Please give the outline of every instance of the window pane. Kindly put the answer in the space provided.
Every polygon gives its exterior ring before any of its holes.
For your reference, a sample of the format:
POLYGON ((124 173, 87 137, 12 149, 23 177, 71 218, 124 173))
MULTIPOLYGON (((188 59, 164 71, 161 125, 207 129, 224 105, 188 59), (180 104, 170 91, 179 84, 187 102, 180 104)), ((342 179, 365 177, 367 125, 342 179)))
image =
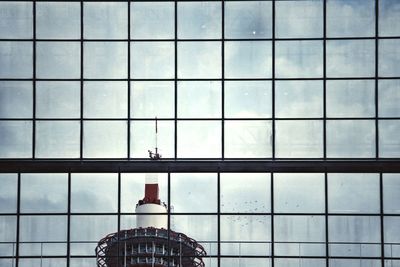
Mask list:
POLYGON ((234 213, 255 213, 270 212, 271 207, 270 187, 271 185, 269 173, 221 173, 220 178, 221 187, 220 190, 221 212, 234 213))
POLYGON ((17 223, 16 216, 0 216, 0 242, 16 242, 16 227, 17 223))
POLYGON ((83 95, 84 99, 84 118, 127 118, 127 108, 128 104, 127 95, 128 97, 127 82, 118 82, 112 81, 98 82, 92 81, 94 82, 85 82, 84 85, 83 95))
POLYGON ((299 213, 303 212, 312 213, 322 213, 325 209, 325 203, 324 174, 300 173, 289 173, 285 174, 281 173, 276 173, 274 176, 274 205, 275 203, 274 212, 291 213, 299 213))
POLYGON ((41 2, 36 4, 36 16, 37 38, 44 39, 80 39, 80 3, 62 2, 41 2))
POLYGON ((0 121, 0 158, 27 158, 32 157, 32 122, 28 121, 0 121))
POLYGON ((21 212, 30 213, 47 212, 45 213, 67 212, 68 200, 68 174, 56 174, 42 173, 40 174, 21 174, 21 212))
POLYGON ((35 154, 37 158, 78 158, 80 155, 80 121, 36 121, 36 154, 35 154))
POLYGON ((378 91, 379 89, 379 101, 378 105, 379 111, 379 117, 400 117, 400 80, 379 80, 378 91))
POLYGON ((221 7, 221 3, 215 2, 178 2, 178 38, 183 39, 204 39, 221 38, 221 13, 222 15, 221 7))
POLYGON ((178 121, 177 130, 178 128, 178 157, 187 158, 217 158, 221 156, 221 126, 220 122, 216 121, 178 121))
POLYGON ((276 1, 276 37, 281 38, 311 37, 322 37, 323 33, 323 0, 290 1, 281 1, 276 1))
POLYGON ((379 151, 380 157, 385 157, 400 158, 400 141, 399 137, 400 127, 400 120, 379 120, 379 151))
POLYGON ((18 42, 0 41, 0 78, 32 78, 32 60, 33 58, 32 53, 33 49, 32 42, 18 42))
POLYGON ((329 80, 327 83, 326 95, 327 115, 329 117, 375 117, 375 81, 371 80, 355 80, 333 81, 329 80))
POLYGON ((19 261, 19 267, 34 267, 38 266, 45 267, 50 267, 54 266, 61 267, 65 267, 67 266, 66 259, 64 258, 30 258, 32 259, 26 258, 20 258, 19 261))
POLYGON ((216 118, 221 117, 221 82, 207 81, 188 82, 180 81, 178 84, 178 108, 178 117, 183 118, 216 118))
POLYGON ((398 19, 400 16, 400 3, 396 0, 379 0, 379 36, 396 36, 400 35, 400 20, 398 19))
POLYGON ((375 74, 375 42, 372 40, 328 40, 326 49, 327 75, 329 77, 373 77, 375 74))
POLYGON ((276 117, 285 118, 314 118, 323 116, 323 86, 322 81, 275 81, 275 113, 276 117))
POLYGON ((384 212, 387 213, 400 213, 400 174, 392 174, 386 173, 388 174, 383 174, 383 202, 384 212))
POLYGON ((128 16, 127 7, 127 3, 102 3, 100 2, 92 3, 84 2, 84 37, 90 39, 123 39, 127 38, 128 16))
POLYGON ((225 157, 230 158, 264 158, 271 157, 272 151, 272 126, 271 121, 225 121, 225 157))
POLYGON ((375 121, 371 120, 343 120, 331 121, 327 120, 327 157, 348 158, 368 158, 375 157, 375 121))
POLYGON ((379 213, 380 208, 379 183, 379 174, 348 174, 350 173, 342 174, 336 174, 332 173, 328 175, 328 196, 329 212, 336 213, 379 213))
POLYGON ((156 78, 160 79, 163 78, 174 78, 174 61, 175 63, 174 54, 175 54, 173 42, 132 42, 131 45, 131 76, 138 79, 141 78, 145 79, 156 78))
POLYGON ((131 38, 136 39, 161 39, 174 38, 174 3, 159 3, 161 2, 150 3, 132 2, 131 5, 131 38))
POLYGON ((2 185, 0 188, 0 213, 16 213, 17 211, 17 174, 6 173, 2 173, 1 175, 0 173, 0 180, 2 185))
POLYGON ((85 121, 83 125, 84 129, 83 142, 83 156, 86 158, 123 158, 127 157, 127 121, 85 121))
POLYGON ((263 81, 225 81, 224 105, 225 109, 225 117, 232 118, 270 118, 272 115, 272 97, 271 82, 263 81))
POLYGON ((80 46, 79 42, 37 42, 36 46, 37 56, 36 62, 37 72, 37 78, 80 78, 80 46))
POLYGON ((36 83, 36 118, 80 118, 80 82, 72 82, 60 81, 54 82, 40 81, 36 83))
POLYGON ((178 78, 221 78, 221 42, 178 42, 178 78))
POLYGON ((272 76, 272 57, 271 42, 265 41, 249 41, 245 42, 243 41, 239 42, 225 42, 225 70, 227 78, 264 78, 272 76))
POLYGON ((275 73, 277 78, 311 78, 322 77, 323 73, 323 47, 321 41, 276 41, 276 49, 275 60, 276 68, 275 73))
POLYGON ((26 2, 4 2, 0 4, 0 10, 2 10, 0 17, 0 38, 32 38, 33 26, 32 28, 33 18, 32 7, 32 3, 26 2))
POLYGON ((332 267, 360 267, 358 266, 367 267, 381 267, 381 263, 380 260, 359 259, 329 259, 329 266, 332 267))
POLYGON ((0 118, 32 118, 32 105, 33 99, 32 86, 32 82, 10 81, 0 81, 0 118))
POLYGON ((396 76, 400 76, 400 70, 399 72, 400 66, 400 40, 396 39, 387 39, 385 40, 379 40, 379 75, 385 77, 396 76))
POLYGON ((372 36, 375 34, 375 0, 329 0, 327 3, 327 33, 328 37, 341 37, 372 36))
POLYGON ((303 266, 312 267, 326 267, 326 260, 324 259, 314 259, 294 258, 275 258, 274 265, 274 266, 279 267, 299 267, 303 266))
POLYGON ((276 135, 275 139, 276 151, 276 157, 285 158, 319 158, 323 156, 323 125, 322 121, 316 120, 301 120, 293 121, 287 120, 289 121, 276 121, 276 135))
POLYGON ((257 266, 270 267, 271 265, 271 259, 267 258, 244 258, 238 257, 232 258, 224 257, 220 259, 220 266, 222 267, 241 266, 257 266))
POLYGON ((84 42, 84 73, 86 78, 106 78, 110 79, 123 78, 127 78, 127 42, 84 42))
POLYGON ((232 38, 249 39, 256 38, 271 38, 272 34, 272 3, 269 1, 259 1, 237 2, 230 1, 225 3, 225 38, 232 38))
POLYGON ((174 87, 174 83, 172 82, 158 81, 160 82, 148 81, 136 81, 131 83, 131 117, 136 118, 173 118, 174 116, 174 98, 175 94, 174 87))
POLYGON ((384 221, 384 231, 385 229, 384 237, 385 243, 398 243, 400 242, 400 238, 398 234, 400 230, 400 219, 399 217, 391 216, 385 216, 384 221))

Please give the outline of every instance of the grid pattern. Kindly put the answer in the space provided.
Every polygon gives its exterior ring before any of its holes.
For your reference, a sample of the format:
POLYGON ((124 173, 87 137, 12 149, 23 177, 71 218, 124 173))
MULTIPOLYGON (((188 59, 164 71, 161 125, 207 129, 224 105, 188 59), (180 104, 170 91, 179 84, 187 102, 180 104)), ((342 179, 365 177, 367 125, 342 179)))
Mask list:
POLYGON ((399 158, 400 142, 397 134, 400 130, 399 87, 399 3, 393 0, 343 1, 275 1, 124 1, 106 2, 84 1, 56 2, 46 1, 2 2, 0 49, 0 91, 2 108, 0 112, 0 158, 131 159, 147 159, 147 150, 154 146, 154 117, 158 118, 159 133, 158 144, 165 159, 296 159, 399 158))

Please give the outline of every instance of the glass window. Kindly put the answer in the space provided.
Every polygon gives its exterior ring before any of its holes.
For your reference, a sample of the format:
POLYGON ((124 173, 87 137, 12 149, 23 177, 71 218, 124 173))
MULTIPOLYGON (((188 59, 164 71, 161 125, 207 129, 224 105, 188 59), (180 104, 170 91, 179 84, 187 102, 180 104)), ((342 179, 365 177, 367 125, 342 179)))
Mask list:
POLYGON ((315 118, 323 116, 323 85, 322 81, 275 81, 275 116, 281 118, 315 118))
POLYGON ((283 158, 321 158, 323 155, 323 123, 319 120, 286 120, 284 121, 276 121, 276 134, 275 138, 276 152, 276 157, 283 158))
POLYGON ((394 174, 386 173, 388 174, 383 174, 383 204, 384 212, 387 213, 400 213, 400 174, 394 174))
POLYGON ((86 118, 127 118, 128 95, 127 84, 126 82, 121 82, 111 81, 99 82, 91 81, 84 83, 84 88, 83 92, 84 102, 83 106, 84 110, 83 115, 86 118))
POLYGON ((0 8, 2 11, 0 15, 0 38, 32 38, 33 27, 32 26, 33 16, 32 7, 32 3, 28 2, 0 2, 0 8))
POLYGON ((373 77, 375 74, 375 40, 328 40, 326 44, 326 58, 327 68, 326 72, 328 77, 373 77))
POLYGON ((0 188, 0 213, 16 213, 17 209, 17 174, 7 173, 4 173, 0 174, 0 180, 2 185, 0 188))
POLYGON ((33 95, 32 86, 32 82, 16 81, 0 81, 0 118, 32 118, 32 101, 33 95))
POLYGON ((36 84, 36 118, 80 118, 80 82, 71 81, 59 81, 55 82, 49 81, 37 81, 36 84))
POLYGON ((178 104, 178 117, 183 118, 216 118, 221 117, 221 82, 209 81, 198 81, 194 82, 190 81, 187 82, 183 81, 178 81, 178 90, 177 94, 178 104))
POLYGON ((136 39, 170 39, 174 38, 175 33, 174 26, 174 9, 174 3, 166 3, 156 2, 152 3, 140 2, 131 2, 131 38, 136 39))
POLYGON ((221 78, 221 42, 178 42, 178 78, 221 78))
POLYGON ((276 38, 288 38, 311 37, 322 37, 323 33, 323 0, 288 1, 283 1, 281 0, 276 2, 276 38))
POLYGON ((271 211, 271 179, 269 173, 221 173, 220 178, 220 192, 221 212, 234 213, 266 213, 271 211))
POLYGON ((83 125, 84 129, 83 133, 83 157, 88 158, 123 158, 127 157, 127 121, 85 121, 83 125))
POLYGON ((174 78, 174 64, 175 60, 174 43, 172 42, 132 42, 131 45, 131 77, 138 79, 149 79, 174 78))
POLYGON ((327 117, 375 117, 375 81, 371 80, 327 80, 326 97, 326 101, 327 117))
POLYGON ((225 21, 224 25, 225 29, 225 38, 242 39, 271 38, 272 34, 272 1, 251 1, 241 2, 227 1, 225 4, 225 21))
POLYGON ((178 121, 177 130, 178 142, 177 146, 178 152, 177 150, 178 157, 185 158, 216 158, 221 157, 221 123, 218 121, 178 121))
POLYGON ((15 242, 16 240, 16 216, 0 216, 0 242, 15 242))
POLYGON ((372 37, 375 33, 375 0, 329 0, 327 3, 327 37, 357 37, 359 36, 364 37, 368 36, 372 37))
POLYGON ((127 58, 127 42, 84 42, 84 74, 86 78, 107 78, 111 79, 122 78, 127 78, 127 69, 128 65, 127 58))
POLYGON ((130 157, 137 158, 149 158, 148 150, 155 152, 155 147, 158 146, 158 152, 161 154, 162 158, 173 158, 175 154, 174 152, 175 146, 174 147, 175 134, 175 125, 174 121, 163 121, 157 121, 157 141, 156 137, 155 121, 131 121, 131 131, 130 129, 131 137, 131 144, 130 142, 131 149, 131 153, 130 157))
POLYGON ((380 208, 379 179, 379 174, 360 174, 362 173, 352 174, 348 173, 342 174, 329 173, 328 176, 328 206, 329 212, 336 213, 379 213, 380 208))
POLYGON ((37 60, 36 58, 37 78, 80 78, 80 42, 37 42, 36 46, 37 60))
POLYGON ((400 76, 400 70, 399 72, 400 66, 400 40, 396 39, 386 39, 384 40, 379 40, 379 76, 387 77, 394 76, 400 76))
POLYGON ((221 3, 217 2, 209 2, 203 1, 201 2, 178 2, 178 38, 183 39, 206 39, 221 38, 221 24, 222 18, 221 3))
POLYGON ((116 212, 118 204, 118 174, 110 173, 92 173, 82 174, 75 173, 71 175, 71 212, 84 212, 88 213, 105 212, 116 212))
POLYGON ((31 78, 33 75, 32 71, 33 69, 33 58, 32 53, 33 49, 32 42, 20 42, 0 41, 0 78, 31 78))
POLYGON ((217 173, 173 173, 171 176, 171 204, 173 207, 173 212, 189 212, 193 213, 208 212, 217 212, 217 173))
POLYGON ((400 127, 400 120, 379 120, 379 151, 380 157, 384 157, 399 158, 400 156, 400 141, 399 137, 400 127))
POLYGON ((38 158, 78 158, 80 155, 80 121, 36 121, 36 137, 35 156, 38 158))
POLYGON ((400 20, 398 19, 400 16, 400 3, 396 0, 379 0, 379 36, 396 36, 400 35, 400 20))
POLYGON ((292 258, 275 258, 274 262, 274 266, 279 267, 299 267, 303 266, 312 267, 326 267, 326 260, 324 259, 318 259, 292 258))
POLYGON ((0 158, 28 158, 32 157, 32 122, 28 121, 0 121, 0 158))
POLYGON ((270 267, 271 265, 271 259, 267 258, 248 258, 234 257, 236 258, 222 257, 224 258, 220 258, 220 265, 221 267, 240 266, 257 266, 270 267))
POLYGON ((65 258, 20 258, 18 262, 20 267, 36 267, 34 266, 49 267, 55 266, 62 267, 66 267, 67 265, 66 261, 67 262, 65 258))
POLYGON ((323 213, 325 209, 325 189, 324 174, 316 173, 274 173, 274 211, 284 213, 323 213))
POLYGON ((378 97, 379 95, 379 101, 378 105, 379 111, 379 117, 400 117, 400 80, 379 80, 378 88, 379 92, 378 97))
POLYGON ((127 34, 128 20, 127 3, 113 3, 109 2, 105 3, 98 2, 94 3, 86 2, 84 4, 84 37, 88 39, 127 39, 127 34))
POLYGON ((272 49, 271 42, 267 41, 243 41, 239 42, 225 42, 225 72, 227 78, 266 78, 272 76, 272 49))
POLYGON ((167 81, 136 81, 131 83, 131 117, 136 118, 173 118, 174 116, 175 102, 174 98, 175 96, 174 83, 167 81))
POLYGON ((337 120, 335 121, 327 120, 327 156, 334 158, 370 158, 375 157, 375 120, 337 120))
POLYGON ((36 4, 36 24, 37 38, 42 39, 80 39, 80 3, 76 2, 40 2, 36 4))
MULTIPOLYGON (((398 243, 400 242, 400 238, 398 234, 400 230, 400 219, 399 217, 391 216, 385 216, 384 221, 384 237, 385 243, 398 243)), ((391 256, 393 255, 388 255, 391 256)))
POLYGON ((68 200, 68 175, 66 174, 45 173, 35 174, 23 174, 21 176, 21 212, 30 213, 50 213, 67 212, 68 200))
MULTIPOLYGON (((323 73, 323 46, 321 41, 276 41, 275 65, 276 64, 275 74, 277 78, 313 78, 322 77, 323 73)), ((291 4, 293 2, 287 2, 291 4)))
POLYGON ((381 267, 381 262, 380 260, 360 259, 329 259, 329 266, 332 267, 357 267, 361 266, 366 267, 381 267))
POLYGON ((230 158, 264 158, 271 157, 272 151, 272 126, 271 121, 225 121, 225 157, 230 158))

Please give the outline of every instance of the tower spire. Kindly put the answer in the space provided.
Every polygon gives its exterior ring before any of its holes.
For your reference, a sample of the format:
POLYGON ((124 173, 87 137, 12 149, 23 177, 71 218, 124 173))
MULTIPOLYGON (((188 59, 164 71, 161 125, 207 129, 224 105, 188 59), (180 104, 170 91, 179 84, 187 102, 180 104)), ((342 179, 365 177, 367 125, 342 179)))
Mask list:
POLYGON ((158 153, 158 121, 156 116, 155 119, 155 152, 153 152, 150 150, 148 150, 150 159, 153 160, 157 160, 161 159, 161 154, 158 153))

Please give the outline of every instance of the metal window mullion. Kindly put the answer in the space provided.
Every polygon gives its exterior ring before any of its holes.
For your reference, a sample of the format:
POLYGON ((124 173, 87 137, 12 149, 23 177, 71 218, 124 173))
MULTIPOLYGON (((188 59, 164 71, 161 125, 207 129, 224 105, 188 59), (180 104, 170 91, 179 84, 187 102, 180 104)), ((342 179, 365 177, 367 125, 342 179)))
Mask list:
POLYGON ((21 173, 18 173, 17 176, 17 214, 16 229, 15 256, 15 266, 18 267, 19 267, 19 249, 20 229, 20 216, 21 190, 21 173))
MULTIPOLYGON (((275 150, 276 145, 275 143, 276 137, 275 139, 276 130, 275 132, 276 126, 275 119, 275 44, 276 40, 275 33, 275 6, 276 0, 272 0, 272 78, 272 93, 271 91, 272 95, 271 97, 272 101, 272 138, 271 142, 272 148, 272 159, 275 159, 276 149, 275 150)), ((272 260, 272 267, 274 266, 273 259, 272 260)))
POLYGON ((379 100, 378 102, 379 94, 378 88, 379 82, 378 84, 379 72, 379 0, 376 0, 375 3, 375 151, 375 155, 378 160, 379 156, 379 118, 378 120, 379 112, 379 100))
POLYGON ((175 62, 174 69, 175 74, 174 79, 174 129, 175 127, 174 136, 174 158, 177 159, 178 141, 178 124, 177 120, 178 104, 177 105, 178 99, 178 88, 177 90, 178 82, 178 40, 178 32, 177 34, 178 28, 178 1, 176 0, 174 2, 174 45, 175 53, 174 58, 175 62))
POLYGON ((84 102, 84 98, 83 100, 84 94, 83 88, 84 84, 84 32, 84 1, 82 0, 80 2, 80 56, 80 159, 83 159, 83 145, 84 125, 83 116, 84 102))
POLYGON ((33 68, 32 75, 33 79, 32 80, 32 104, 33 102, 32 109, 32 158, 36 158, 36 104, 36 1, 33 1, 32 5, 33 17, 32 24, 33 22, 33 39, 32 46, 33 44, 32 57, 32 63, 33 61, 32 68, 33 68))
POLYGON ((127 126, 127 158, 129 159, 131 158, 130 154, 131 154, 130 148, 131 138, 131 72, 130 66, 131 48, 131 31, 130 27, 131 13, 131 2, 132 1, 128 0, 127 6, 128 10, 128 36, 127 47, 128 51, 127 58, 128 56, 127 67, 127 75, 128 79, 127 83, 128 93, 127 99, 128 109, 127 119, 128 117, 127 126))
POLYGON ((326 59, 326 51, 327 39, 326 41, 327 33, 327 6, 326 1, 328 0, 324 0, 323 3, 323 56, 323 158, 326 159, 327 157, 327 101, 326 97, 327 85, 327 79, 326 81, 327 76, 326 72, 327 68, 326 59))
POLYGON ((221 218, 221 174, 219 171, 217 174, 217 266, 220 267, 221 263, 221 218))
POLYGON ((329 267, 329 259, 330 255, 329 250, 329 211, 328 194, 329 192, 328 185, 328 174, 326 171, 324 174, 324 180, 325 200, 325 245, 326 267, 329 267))
POLYGON ((171 248, 170 244, 171 244, 170 240, 171 226, 171 187, 170 189, 171 181, 171 174, 172 173, 168 172, 167 180, 167 198, 168 202, 167 209, 167 216, 168 236, 167 251, 168 267, 170 267, 171 252, 171 248))
POLYGON ((270 217, 271 223, 271 248, 271 267, 274 267, 275 250, 274 247, 275 243, 274 232, 274 174, 272 171, 270 178, 270 199, 271 219, 270 217))
MULTIPOLYGON (((222 0, 221 3, 221 33, 222 37, 221 48, 221 80, 222 78, 221 85, 221 158, 224 159, 225 157, 225 114, 224 109, 225 111, 225 104, 224 106, 225 100, 225 34, 224 30, 225 20, 225 4, 224 0, 222 0)), ((220 264, 220 257, 218 257, 218 267, 220 264)), ((217 255, 220 256, 220 254, 217 255)))
POLYGON ((68 191, 67 202, 68 200, 67 207, 67 253, 66 266, 69 267, 70 265, 71 250, 70 246, 71 236, 71 195, 71 174, 72 173, 68 172, 68 191))

